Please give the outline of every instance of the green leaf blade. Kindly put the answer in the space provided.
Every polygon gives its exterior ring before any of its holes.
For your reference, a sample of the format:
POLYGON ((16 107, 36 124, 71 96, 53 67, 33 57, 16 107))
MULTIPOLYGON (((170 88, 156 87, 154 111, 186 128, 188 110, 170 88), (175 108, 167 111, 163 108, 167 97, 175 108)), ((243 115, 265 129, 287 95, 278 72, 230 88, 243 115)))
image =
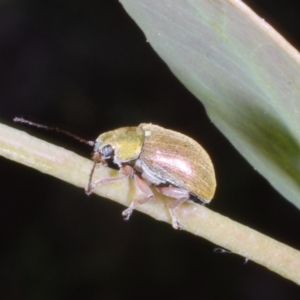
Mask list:
POLYGON ((240 1, 214 1, 200 0, 196 1, 144 0, 120 0, 124 7, 142 29, 151 45, 179 79, 204 105, 210 118, 247 160, 283 195, 300 209, 300 148, 299 143, 300 95, 299 91, 300 81, 299 54, 273 29, 240 1))

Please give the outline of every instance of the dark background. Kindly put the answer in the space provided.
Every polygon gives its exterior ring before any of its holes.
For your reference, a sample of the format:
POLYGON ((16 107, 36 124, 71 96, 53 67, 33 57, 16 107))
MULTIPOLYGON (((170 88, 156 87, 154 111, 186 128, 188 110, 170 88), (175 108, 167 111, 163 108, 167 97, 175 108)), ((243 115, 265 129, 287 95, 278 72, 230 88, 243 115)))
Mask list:
MULTIPOLYGON (((217 193, 209 208, 296 248, 300 249, 300 224, 299 211, 281 196, 250 166, 213 125, 208 118, 201 103, 182 86, 152 49, 141 32, 116 0, 60 0, 52 1, 20 0, 0 2, 0 121, 46 140, 65 147, 86 157, 90 157, 91 149, 61 135, 14 124, 11 119, 15 116, 25 116, 45 124, 55 125, 93 140, 101 133, 121 126, 136 125, 142 122, 152 122, 184 133, 199 141, 209 152, 214 162, 218 181, 217 193)), ((87 197, 83 190, 0 157, 1 174, 0 221, 0 299, 145 299, 274 299, 300 299, 299 286, 250 261, 244 265, 244 258, 231 254, 217 254, 213 251, 216 246, 189 233, 174 231, 170 225, 156 221, 136 211, 129 222, 123 222, 121 215, 122 207, 114 202, 94 196, 87 197)), ((248 4, 299 48, 300 33, 299 12, 296 1, 257 1, 248 4)))

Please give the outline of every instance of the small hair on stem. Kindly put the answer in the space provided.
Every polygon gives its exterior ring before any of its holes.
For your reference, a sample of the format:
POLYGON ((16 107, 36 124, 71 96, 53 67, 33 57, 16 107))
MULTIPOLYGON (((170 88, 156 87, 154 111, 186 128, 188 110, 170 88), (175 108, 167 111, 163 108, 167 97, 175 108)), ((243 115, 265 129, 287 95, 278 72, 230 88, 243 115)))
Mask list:
POLYGON ((36 123, 21 117, 15 117, 13 120, 14 122, 26 124, 35 127, 40 128, 51 131, 56 131, 56 132, 64 134, 71 137, 80 142, 84 143, 88 145, 92 146, 96 145, 94 141, 89 141, 80 137, 65 130, 55 127, 47 126, 42 124, 36 123))

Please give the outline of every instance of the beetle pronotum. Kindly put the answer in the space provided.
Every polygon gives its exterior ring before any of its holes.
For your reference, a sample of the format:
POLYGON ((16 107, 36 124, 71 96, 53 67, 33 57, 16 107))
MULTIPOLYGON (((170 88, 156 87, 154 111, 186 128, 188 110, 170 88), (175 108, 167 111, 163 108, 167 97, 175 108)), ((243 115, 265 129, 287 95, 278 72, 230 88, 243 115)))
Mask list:
POLYGON ((128 208, 124 210, 122 214, 125 220, 129 219, 135 207, 150 200, 154 195, 149 185, 154 185, 159 192, 175 200, 167 205, 172 219, 172 224, 175 229, 181 229, 182 227, 175 214, 174 210, 186 201, 190 201, 198 203, 209 203, 214 195, 216 187, 216 182, 214 169, 210 157, 202 147, 192 139, 178 132, 163 128, 156 125, 143 123, 135 127, 124 127, 101 134, 95 142, 85 140, 64 130, 39 124, 20 118, 15 118, 14 122, 26 123, 33 126, 61 132, 89 145, 94 146, 93 157, 94 165, 91 172, 86 190, 86 194, 91 194, 96 187, 102 184, 119 180, 128 177, 132 177, 136 186, 144 195, 144 199, 134 199, 128 208), (111 163, 119 169, 120 175, 116 177, 111 177, 93 181, 93 175, 95 168, 98 164, 106 166, 111 163))

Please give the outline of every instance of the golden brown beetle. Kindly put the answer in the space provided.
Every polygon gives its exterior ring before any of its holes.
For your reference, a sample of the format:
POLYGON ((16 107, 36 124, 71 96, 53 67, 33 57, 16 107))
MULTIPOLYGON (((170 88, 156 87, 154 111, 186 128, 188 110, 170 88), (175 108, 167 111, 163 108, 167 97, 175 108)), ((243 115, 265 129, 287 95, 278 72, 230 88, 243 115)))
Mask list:
POLYGON ((67 131, 57 128, 36 123, 23 118, 15 117, 14 122, 25 123, 40 128, 56 131, 72 137, 95 148, 93 154, 94 166, 90 175, 88 186, 86 190, 88 195, 98 186, 102 184, 119 180, 128 177, 133 177, 136 185, 141 191, 145 195, 143 199, 135 199, 122 214, 127 221, 136 205, 144 203, 153 198, 153 193, 149 186, 152 183, 160 193, 177 200, 168 205, 172 220, 172 224, 175 229, 180 229, 181 226, 174 213, 173 210, 178 207, 185 201, 190 201, 198 203, 209 203, 215 193, 216 183, 214 169, 210 158, 204 149, 196 142, 192 139, 180 133, 151 124, 141 124, 137 127, 124 127, 101 134, 95 142, 83 139, 67 131), (97 164, 107 165, 111 162, 117 166, 121 174, 120 176, 106 178, 92 182, 93 173, 97 164))
POLYGON ((96 140, 93 155, 94 165, 86 192, 89 194, 98 186, 104 183, 119 180, 125 177, 133 177, 136 185, 144 194, 145 198, 141 200, 134 200, 131 204, 122 214, 127 221, 137 204, 145 203, 153 197, 153 193, 148 184, 153 184, 160 193, 177 200, 173 203, 169 204, 168 206, 172 219, 172 224, 175 229, 181 229, 180 224, 175 215, 173 210, 178 207, 185 201, 191 201, 201 203, 208 203, 213 198, 216 187, 216 180, 213 165, 209 156, 203 148, 196 142, 192 139, 180 133, 151 124, 141 124, 137 127, 124 127, 101 134, 96 140), (96 181, 92 183, 92 177, 96 164, 107 165, 109 161, 113 162, 120 170, 121 175, 114 178, 107 178, 96 181))

